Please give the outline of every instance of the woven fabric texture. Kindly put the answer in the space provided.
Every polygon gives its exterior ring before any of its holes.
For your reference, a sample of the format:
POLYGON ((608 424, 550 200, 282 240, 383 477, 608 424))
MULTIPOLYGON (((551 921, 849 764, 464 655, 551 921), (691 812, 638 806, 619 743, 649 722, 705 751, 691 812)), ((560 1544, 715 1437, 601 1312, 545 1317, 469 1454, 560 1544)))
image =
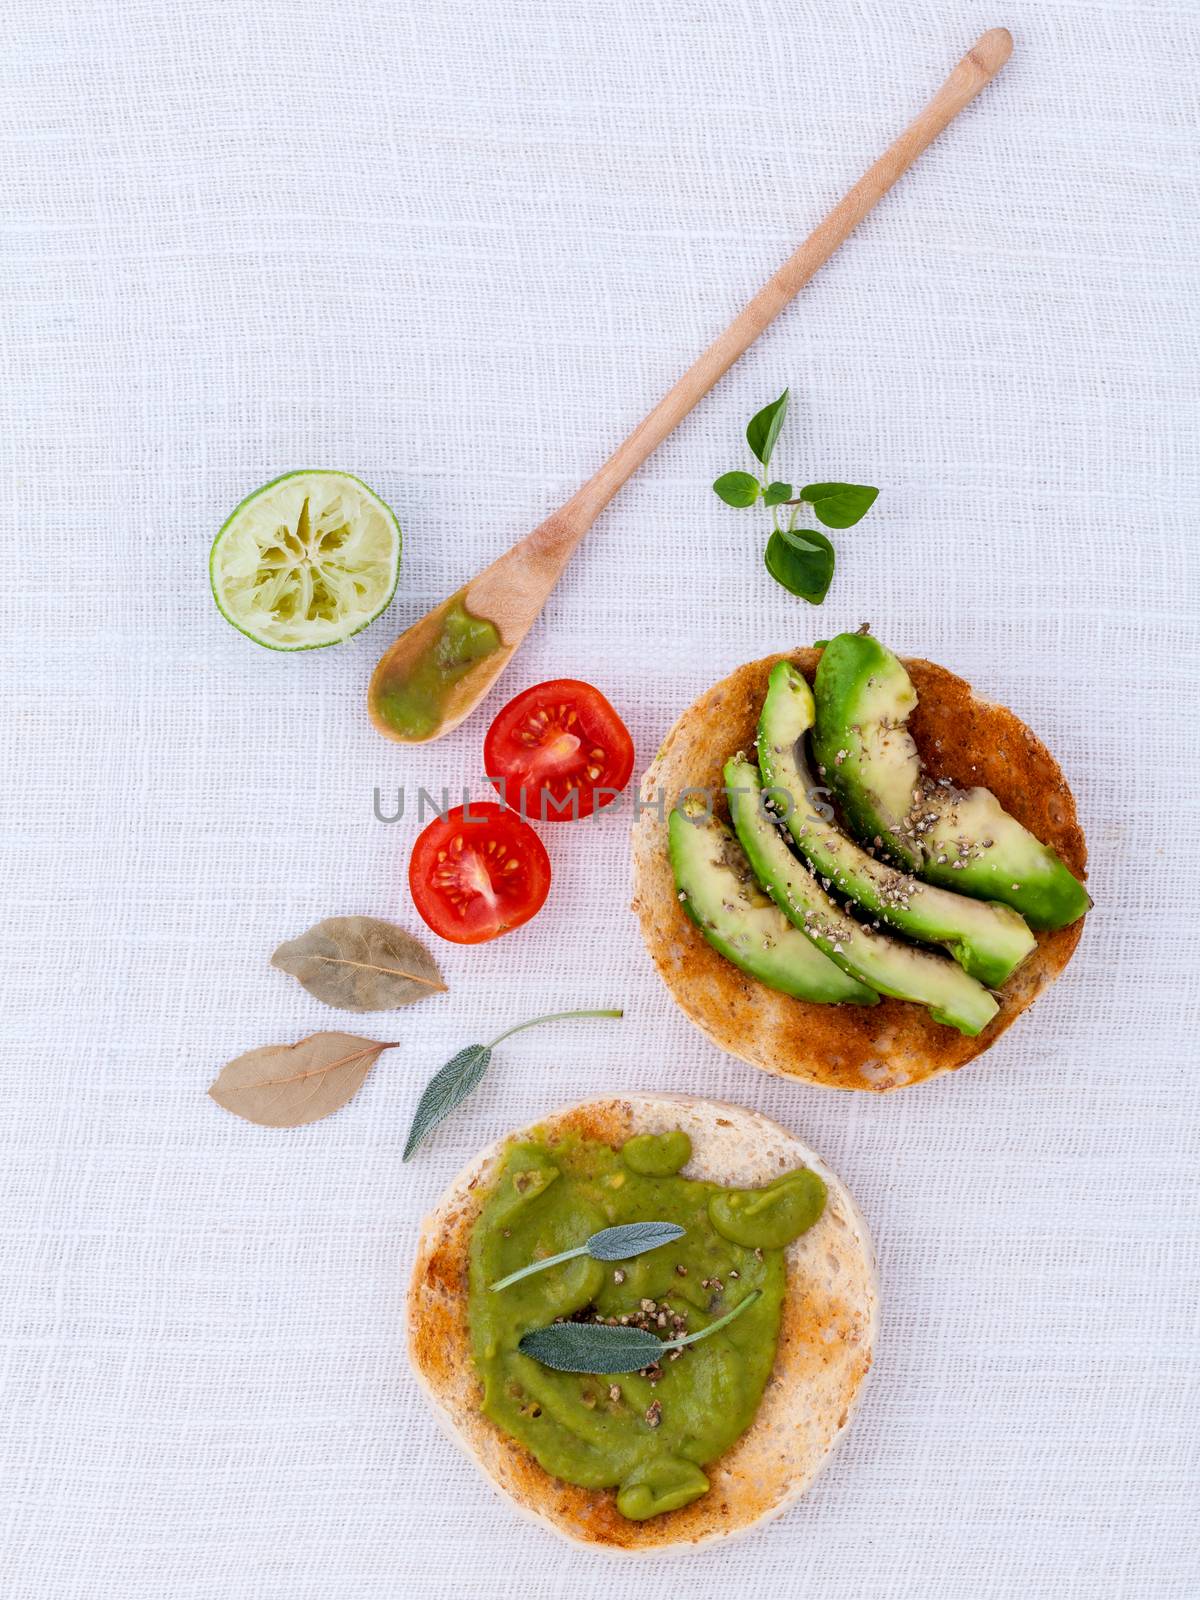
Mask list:
POLYGON ((0 1169, 0 1591, 10 1600, 381 1600, 403 1593, 532 1600, 803 1593, 852 1600, 1196 1600, 1199 1451, 1197 660, 1199 14, 1193 0, 843 0, 636 0, 204 0, 166 7, 137 0, 7 0, 0 74, 1 468, 4 526, 4 1146, 0 1169), (570 494, 912 114, 980 31, 1000 22, 1015 33, 1014 60, 616 501, 581 550, 505 685, 570 674, 599 683, 630 722, 642 769, 681 708, 736 663, 866 621, 900 652, 930 655, 1019 712, 1058 754, 1088 831, 1096 909, 1066 977, 985 1058, 953 1077, 882 1099, 785 1084, 719 1054, 676 1012, 652 972, 628 908, 627 813, 545 832, 556 879, 544 913, 491 947, 440 950, 451 992, 397 1017, 345 1019, 267 964, 273 947, 328 914, 372 913, 418 928, 405 881, 415 817, 381 823, 398 789, 477 787, 486 714, 421 751, 380 741, 363 711, 369 670, 391 637, 570 494), (745 1544, 639 1566, 576 1550, 518 1521, 437 1429, 408 1372, 399 1328, 420 1215, 480 1144, 552 1106, 616 1089, 704 1092, 762 1109, 809 1139, 853 1187, 875 1233, 885 1298, 876 1370, 853 1433, 805 1502, 745 1544), (259 650, 220 619, 207 589, 210 538, 244 493, 284 470, 312 464, 356 472, 397 508, 407 539, 401 586, 386 618, 342 648, 289 658, 259 650), (775 458, 782 477, 878 483, 877 508, 843 535, 834 590, 819 612, 784 594, 762 569, 763 516, 721 506, 710 481, 745 462, 744 421, 788 384, 794 405, 775 458), (343 1025, 401 1041, 335 1118, 291 1133, 249 1127, 205 1098, 219 1065, 245 1049, 343 1025), (399 1157, 419 1087, 453 1050, 542 1011, 622 1002, 627 1019, 537 1029, 503 1045, 481 1090, 408 1166, 399 1157))

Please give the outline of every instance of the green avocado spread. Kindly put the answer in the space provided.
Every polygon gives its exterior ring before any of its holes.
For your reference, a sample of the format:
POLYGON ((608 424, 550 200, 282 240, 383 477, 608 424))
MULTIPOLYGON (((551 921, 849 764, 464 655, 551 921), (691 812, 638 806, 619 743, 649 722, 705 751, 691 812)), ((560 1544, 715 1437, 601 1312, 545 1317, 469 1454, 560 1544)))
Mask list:
POLYGON ((444 617, 441 631, 428 649, 421 654, 405 676, 385 682, 380 691, 377 708, 387 723, 407 738, 422 739, 434 732, 442 721, 451 690, 479 662, 494 654, 503 643, 494 623, 468 613, 463 600, 464 591, 454 597, 444 617))
POLYGON ((807 1167, 787 1172, 762 1189, 728 1189, 680 1175, 692 1152, 687 1134, 676 1131, 634 1136, 619 1150, 571 1135, 554 1143, 523 1142, 512 1145, 473 1230, 470 1247, 469 1320, 474 1360, 483 1384, 483 1414, 528 1449, 549 1474, 587 1488, 616 1487, 620 1514, 638 1521, 686 1505, 708 1490, 703 1467, 727 1450, 752 1422, 774 1362, 785 1284, 784 1247, 818 1220, 825 1206, 825 1184, 807 1167), (517 1349, 522 1335, 560 1319, 626 1322, 669 1339, 701 1330, 757 1289, 760 1297, 727 1327, 640 1372, 601 1376, 554 1371, 517 1349), (685 1236, 626 1261, 602 1262, 583 1255, 494 1292, 490 1285, 536 1260, 579 1246, 593 1233, 618 1224, 651 1220, 677 1223, 685 1236))

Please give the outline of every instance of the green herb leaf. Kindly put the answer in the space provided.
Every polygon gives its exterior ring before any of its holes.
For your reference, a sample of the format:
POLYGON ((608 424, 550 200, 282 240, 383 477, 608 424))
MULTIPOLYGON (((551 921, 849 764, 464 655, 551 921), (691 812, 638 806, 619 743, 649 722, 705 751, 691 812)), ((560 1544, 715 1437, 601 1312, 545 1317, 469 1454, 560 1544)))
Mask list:
POLYGON ((435 1127, 478 1087, 489 1066, 494 1047, 517 1032, 552 1021, 595 1017, 618 1018, 623 1016, 623 1009, 586 1009, 549 1014, 518 1024, 502 1033, 487 1045, 476 1044, 463 1048, 441 1068, 428 1083, 417 1105, 401 1159, 407 1161, 435 1127))
POLYGON ((632 1372, 653 1364, 663 1356, 665 1345, 654 1335, 639 1328, 568 1322, 555 1324, 528 1332, 521 1338, 518 1349, 553 1370, 596 1374, 611 1374, 632 1372))
POLYGON ((714 491, 726 504, 736 507, 746 507, 751 505, 757 500, 760 490, 759 482, 749 473, 734 470, 719 477, 713 484, 714 491))
POLYGON ((833 576, 835 561, 833 547, 825 536, 815 530, 776 530, 769 539, 764 558, 767 569, 775 580, 790 592, 813 604, 820 604, 826 596, 833 576))
POLYGON ((519 1350, 554 1370, 595 1374, 615 1374, 641 1370, 660 1361, 665 1353, 696 1343, 725 1327, 760 1298, 761 1290, 754 1290, 721 1318, 692 1334, 665 1341, 644 1330, 629 1326, 573 1322, 557 1323, 526 1333, 519 1342, 519 1350))
POLYGON ((764 505, 771 506, 787 502, 792 498, 793 490, 790 484, 779 481, 769 483, 763 494, 764 505))
POLYGON ((639 1221, 598 1230, 587 1241, 588 1254, 599 1261, 612 1261, 629 1259, 658 1248, 683 1236, 686 1229, 674 1223, 658 1221, 639 1221))
POLYGON ((402 1159, 407 1161, 432 1130, 478 1087, 490 1063, 492 1051, 490 1047, 476 1044, 463 1048, 441 1068, 430 1081, 419 1100, 404 1148, 402 1159))
POLYGON ((755 415, 747 426, 746 437, 751 450, 764 467, 768 465, 787 411, 789 392, 786 388, 777 399, 755 415))
POLYGON ((600 1261, 609 1261, 629 1259, 659 1247, 683 1236, 685 1230, 676 1224, 656 1221, 641 1221, 602 1229, 590 1236, 583 1245, 538 1260, 508 1275, 490 1286, 492 1292, 502 1290, 515 1282, 546 1269, 584 1255, 600 1261))
POLYGON ((800 491, 800 500, 811 505, 816 516, 825 526, 836 529, 847 528, 857 523, 873 505, 879 491, 874 487, 837 483, 810 484, 800 491))

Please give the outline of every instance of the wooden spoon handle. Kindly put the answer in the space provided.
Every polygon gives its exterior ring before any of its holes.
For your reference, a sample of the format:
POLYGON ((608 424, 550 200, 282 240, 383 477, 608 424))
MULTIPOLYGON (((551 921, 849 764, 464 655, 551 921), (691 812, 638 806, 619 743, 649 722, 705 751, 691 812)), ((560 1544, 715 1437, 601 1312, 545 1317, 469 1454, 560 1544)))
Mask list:
POLYGON ((562 509, 562 522, 580 537, 613 496, 796 295, 918 157, 991 80, 1012 54, 1012 37, 1005 28, 988 30, 961 60, 931 100, 722 333, 693 364, 596 473, 562 509))
POLYGON ((703 353, 602 466, 563 506, 470 582, 464 597, 469 612, 495 621, 505 645, 515 649, 538 614, 581 538, 619 489, 769 325, 924 150, 993 78, 1011 55, 1012 39, 1007 30, 998 27, 982 35, 927 105, 714 342, 703 353))

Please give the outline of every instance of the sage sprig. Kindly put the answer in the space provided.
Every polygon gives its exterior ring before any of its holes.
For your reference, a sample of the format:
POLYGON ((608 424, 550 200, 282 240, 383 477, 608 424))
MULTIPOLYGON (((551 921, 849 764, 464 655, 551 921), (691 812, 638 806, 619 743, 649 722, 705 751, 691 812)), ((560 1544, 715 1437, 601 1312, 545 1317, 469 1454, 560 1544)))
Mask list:
POLYGON ((580 1018, 621 1018, 623 1009, 576 1010, 548 1014, 511 1027, 485 1045, 475 1044, 465 1047, 453 1056, 430 1080, 417 1104, 402 1156, 403 1161, 407 1161, 435 1128, 478 1087, 490 1065, 493 1049, 504 1040, 523 1030, 549 1022, 580 1018))
POLYGON ((648 1331, 631 1326, 572 1322, 557 1323, 526 1333, 519 1342, 518 1350, 554 1370, 592 1374, 615 1374, 636 1371, 657 1364, 666 1353, 697 1343, 722 1329, 737 1318, 761 1296, 761 1290, 750 1291, 729 1313, 696 1332, 664 1341, 648 1331))
POLYGON ((490 1286, 492 1292, 499 1291, 522 1279, 559 1264, 586 1255, 598 1261, 612 1261, 629 1259, 658 1248, 683 1236, 686 1230, 677 1224, 659 1221, 639 1221, 606 1228, 593 1233, 582 1245, 533 1262, 508 1275, 490 1286))
POLYGON ((772 510, 773 529, 764 552, 764 562, 773 578, 787 590, 813 604, 820 604, 832 583, 836 555, 830 541, 816 529, 796 529, 801 507, 808 506, 817 520, 828 528, 845 529, 859 522, 877 499, 878 489, 868 486, 829 482, 809 484, 795 493, 792 483, 769 478, 769 464, 787 412, 790 391, 786 390, 752 418, 746 429, 746 440, 762 474, 740 471, 726 473, 716 479, 712 488, 726 504, 743 509, 760 501, 772 510), (791 508, 782 522, 780 508, 791 508))

